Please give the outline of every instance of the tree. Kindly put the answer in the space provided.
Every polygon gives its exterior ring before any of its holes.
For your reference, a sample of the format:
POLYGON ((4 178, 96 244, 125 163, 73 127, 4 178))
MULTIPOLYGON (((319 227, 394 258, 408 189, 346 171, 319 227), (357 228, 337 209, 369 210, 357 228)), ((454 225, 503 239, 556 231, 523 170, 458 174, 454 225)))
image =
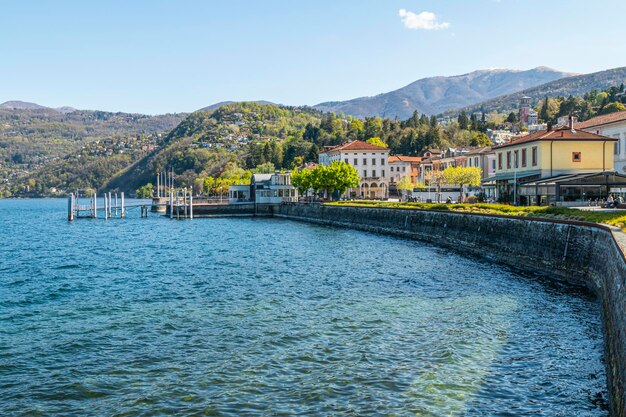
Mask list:
POLYGON ((437 195, 437 202, 440 202, 441 187, 447 183, 446 178, 443 174, 443 171, 437 170, 430 170, 426 172, 425 177, 426 183, 427 181, 429 187, 435 186, 437 195))
POLYGON ((335 161, 327 166, 318 166, 309 170, 300 170, 294 176, 292 173, 292 184, 302 193, 309 189, 312 189, 317 192, 321 191, 325 191, 326 195, 331 196, 336 190, 339 194, 343 194, 348 188, 357 188, 360 182, 357 170, 349 164, 339 161, 335 161))
POLYGON ((461 194, 458 202, 464 202, 463 191, 464 186, 480 186, 482 173, 480 169, 476 167, 448 167, 443 171, 443 175, 447 184, 458 184, 461 188, 461 194))
POLYGON ((382 141, 379 137, 373 137, 369 139, 366 142, 376 146, 387 148, 388 146, 387 144, 382 141))
POLYGON ((510 112, 506 120, 509 123, 515 123, 517 120, 517 116, 515 112, 510 112))
POLYGON ((623 104, 619 102, 613 102, 604 106, 598 113, 600 115, 606 114, 623 111, 626 111, 626 106, 623 104))
POLYGON ((137 198, 152 198, 153 194, 153 184, 149 183, 145 185, 136 190, 136 194, 137 198))
POLYGON ((465 111, 462 111, 459 115, 457 119, 458 120, 459 128, 464 130, 468 130, 469 126, 469 119, 465 111))
POLYGON ((414 188, 414 184, 413 184, 408 176, 404 176, 396 185, 396 188, 401 191, 402 191, 403 199, 405 198, 408 193, 408 192, 412 192, 414 188))
POLYGON ((364 129, 364 125, 362 121, 358 119, 352 119, 352 120, 349 125, 348 132, 348 136, 353 139, 360 139, 362 136, 364 129))
POLYGON ((311 174, 312 170, 310 169, 302 169, 300 170, 296 170, 291 173, 291 181, 292 185, 298 189, 300 195, 305 195, 308 191, 308 190, 312 188, 312 178, 311 174))
POLYGON ((492 143, 485 133, 481 132, 472 132, 472 137, 469 143, 471 147, 472 146, 491 146, 492 143))

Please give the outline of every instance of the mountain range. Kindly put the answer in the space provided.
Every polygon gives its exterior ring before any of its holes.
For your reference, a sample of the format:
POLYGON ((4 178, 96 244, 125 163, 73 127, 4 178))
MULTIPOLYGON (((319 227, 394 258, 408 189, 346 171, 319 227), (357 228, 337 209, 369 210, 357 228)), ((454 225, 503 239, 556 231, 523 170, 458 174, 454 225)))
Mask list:
POLYGON ((447 77, 440 76, 421 79, 397 90, 371 97, 363 97, 345 101, 319 103, 313 107, 326 112, 342 113, 360 117, 377 116, 403 119, 407 119, 415 110, 430 115, 439 114, 452 109, 459 108, 482 102, 489 99, 516 92, 575 75, 571 73, 563 72, 546 67, 539 67, 524 71, 505 69, 478 70, 467 74, 447 77))
POLYGON ((463 110, 469 113, 483 111, 488 113, 493 111, 504 112, 508 112, 517 109, 521 98, 525 96, 531 97, 531 103, 536 103, 547 96, 555 97, 581 96, 593 90, 603 90, 612 87, 617 87, 626 82, 626 67, 621 67, 588 74, 573 76, 559 79, 548 83, 497 97, 472 105, 459 109, 454 109, 447 112, 453 114, 463 110))

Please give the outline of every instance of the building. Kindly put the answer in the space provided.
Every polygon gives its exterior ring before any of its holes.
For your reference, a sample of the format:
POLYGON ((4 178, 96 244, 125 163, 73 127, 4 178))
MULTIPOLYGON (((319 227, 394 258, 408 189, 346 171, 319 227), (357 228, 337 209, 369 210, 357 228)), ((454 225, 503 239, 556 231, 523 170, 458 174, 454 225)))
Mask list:
POLYGON ((352 166, 357 170, 360 180, 360 184, 358 188, 350 189, 346 190, 346 197, 351 198, 358 197, 376 199, 383 199, 388 198, 389 190, 389 170, 388 165, 389 151, 387 148, 374 145, 363 141, 356 140, 338 146, 326 149, 318 154, 319 165, 328 165, 335 161, 342 161, 352 166))
POLYGON ((408 177, 413 184, 417 184, 419 182, 420 174, 420 165, 422 158, 420 157, 416 157, 400 155, 395 155, 388 158, 388 162, 390 173, 389 177, 390 185, 401 181, 404 177, 408 177))
POLYGON ((626 111, 623 111, 595 117, 586 121, 575 124, 576 129, 580 129, 600 135, 607 136, 616 140, 613 146, 614 164, 614 171, 621 173, 626 172, 626 111))
POLYGON ((529 115, 532 109, 531 106, 530 101, 531 103, 531 98, 527 96, 525 96, 520 99, 519 118, 521 124, 526 125, 529 123, 529 115))
POLYGON ((496 195, 502 200, 524 196, 522 203, 542 204, 558 202, 560 197, 553 189, 529 189, 527 193, 517 194, 519 184, 550 178, 554 178, 565 175, 598 173, 613 171, 614 162, 612 148, 617 139, 574 129, 572 120, 569 126, 563 126, 536 132, 513 140, 509 143, 493 147, 496 160, 496 174, 482 183, 487 186, 491 185, 496 187, 496 195))
POLYGON ((283 202, 298 202, 298 191, 291 183, 291 173, 288 171, 284 173, 277 171, 273 174, 253 174, 249 185, 234 185, 229 187, 229 204, 244 203, 248 203, 252 202, 260 204, 279 204, 283 202))

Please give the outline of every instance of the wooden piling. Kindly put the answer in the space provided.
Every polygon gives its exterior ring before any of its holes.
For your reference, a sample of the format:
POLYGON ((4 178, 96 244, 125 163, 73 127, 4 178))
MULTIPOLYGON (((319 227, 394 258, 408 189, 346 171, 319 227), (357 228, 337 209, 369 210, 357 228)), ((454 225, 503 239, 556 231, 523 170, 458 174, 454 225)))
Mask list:
POLYGON ((170 188, 170 219, 173 219, 173 210, 174 204, 173 193, 170 188))
POLYGON ((73 221, 74 219, 74 194, 72 193, 70 193, 68 197, 68 221, 73 221))
POLYGON ((124 192, 121 192, 121 210, 120 214, 121 218, 124 218, 125 216, 124 199, 124 192))
POLYGON ((104 193, 103 199, 104 201, 104 219, 107 220, 108 218, 109 213, 108 208, 108 204, 107 193, 104 193))
POLYGON ((190 195, 190 219, 193 219, 193 197, 191 192, 190 195))

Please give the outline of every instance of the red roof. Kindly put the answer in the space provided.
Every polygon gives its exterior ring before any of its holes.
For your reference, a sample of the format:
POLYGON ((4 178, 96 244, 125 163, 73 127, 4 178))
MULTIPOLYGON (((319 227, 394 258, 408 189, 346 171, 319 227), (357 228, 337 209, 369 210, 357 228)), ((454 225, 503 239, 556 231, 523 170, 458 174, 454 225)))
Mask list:
POLYGON ((349 142, 345 144, 340 145, 328 150, 323 151, 322 153, 338 151, 385 151, 389 150, 385 147, 378 146, 359 140, 354 140, 356 141, 349 142))
POLYGON ((419 157, 416 157, 400 155, 389 156, 388 161, 389 163, 398 162, 421 162, 423 158, 419 157))
POLYGON ((568 127, 559 127, 552 130, 541 130, 528 135, 515 138, 512 139, 511 142, 493 147, 493 149, 499 149, 525 143, 544 140, 567 141, 583 140, 584 141, 617 141, 617 139, 611 138, 581 130, 572 130, 568 127))
POLYGON ((620 121, 626 120, 626 111, 617 112, 608 114, 595 117, 583 122, 576 123, 575 127, 578 129, 583 129, 612 123, 620 121))

